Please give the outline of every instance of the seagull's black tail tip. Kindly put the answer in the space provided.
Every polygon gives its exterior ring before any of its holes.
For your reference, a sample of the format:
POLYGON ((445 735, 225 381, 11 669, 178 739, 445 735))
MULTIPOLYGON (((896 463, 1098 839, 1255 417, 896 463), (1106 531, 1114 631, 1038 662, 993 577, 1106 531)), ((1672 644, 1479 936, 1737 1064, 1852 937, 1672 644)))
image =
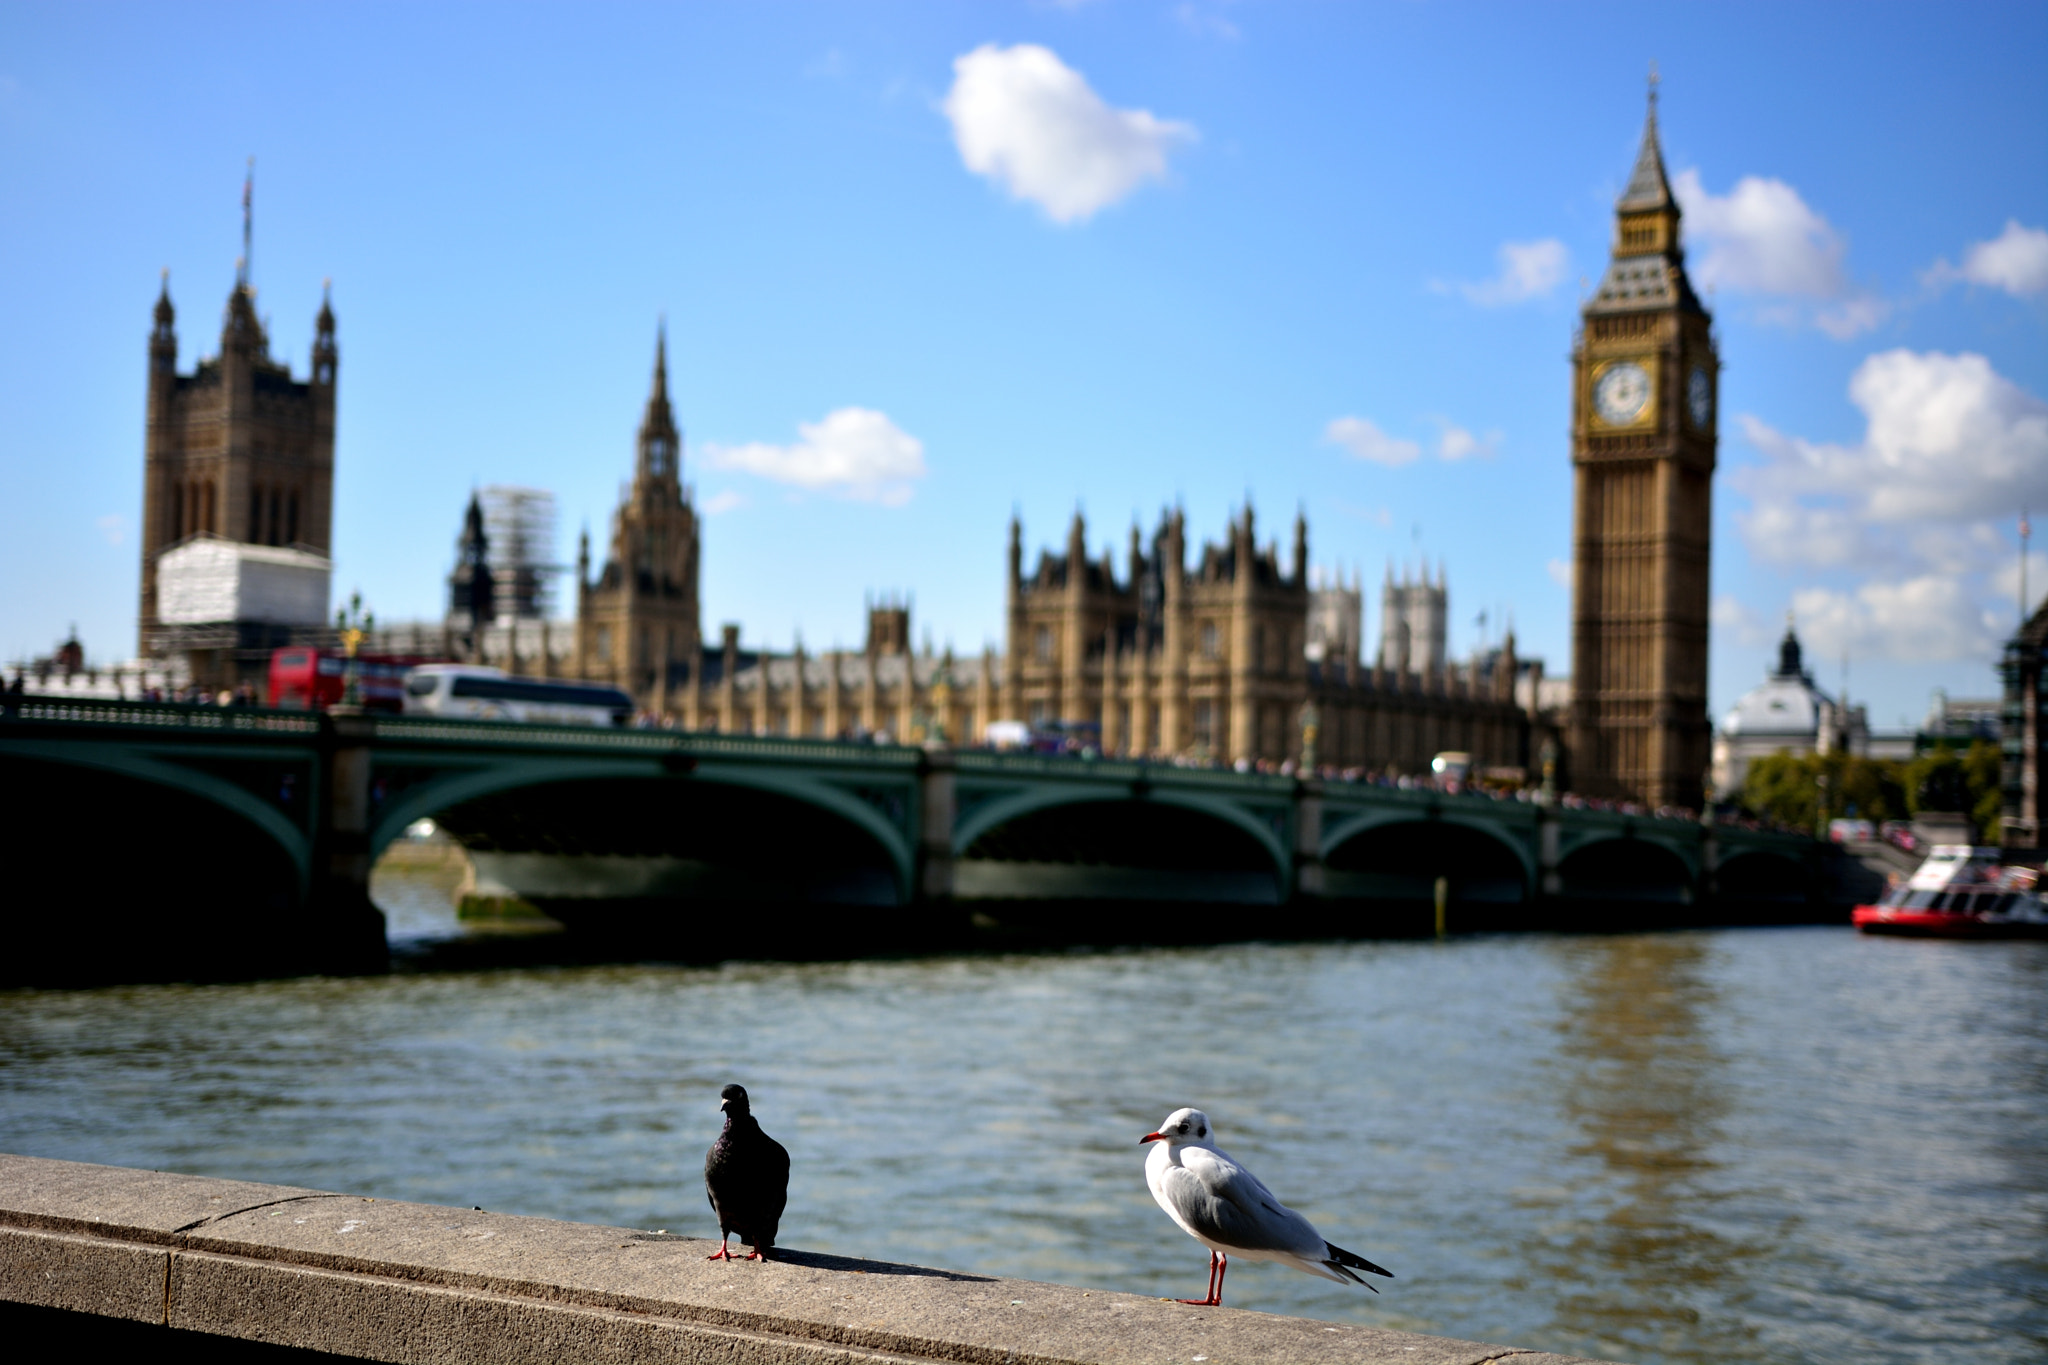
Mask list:
POLYGON ((1393 1273, 1351 1252, 1326 1242, 1326 1249, 1330 1253, 1324 1264, 1353 1281, 1377 1292, 1376 1288, 1353 1272, 1355 1268, 1388 1278, 1395 1278, 1393 1273))

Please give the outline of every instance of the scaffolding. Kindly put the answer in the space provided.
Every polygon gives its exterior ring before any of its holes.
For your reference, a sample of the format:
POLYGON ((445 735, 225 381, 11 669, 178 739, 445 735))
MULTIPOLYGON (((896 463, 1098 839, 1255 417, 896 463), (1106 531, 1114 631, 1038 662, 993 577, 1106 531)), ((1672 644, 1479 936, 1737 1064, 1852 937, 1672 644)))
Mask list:
POLYGON ((493 485, 482 488, 479 495, 483 508, 496 617, 498 624, 548 618, 552 608, 552 580, 561 570, 554 557, 556 511, 554 495, 548 490, 506 485, 493 485))

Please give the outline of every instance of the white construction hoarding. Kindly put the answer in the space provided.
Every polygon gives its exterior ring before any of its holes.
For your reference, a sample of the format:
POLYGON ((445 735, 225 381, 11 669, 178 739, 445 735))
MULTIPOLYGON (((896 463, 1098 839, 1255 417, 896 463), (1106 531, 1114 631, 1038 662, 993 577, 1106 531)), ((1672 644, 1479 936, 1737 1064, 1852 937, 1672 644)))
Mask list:
POLYGON ((332 565, 327 558, 304 551, 198 538, 164 552, 158 559, 158 618, 166 625, 190 625, 242 621, 299 626, 322 626, 327 620, 332 565))

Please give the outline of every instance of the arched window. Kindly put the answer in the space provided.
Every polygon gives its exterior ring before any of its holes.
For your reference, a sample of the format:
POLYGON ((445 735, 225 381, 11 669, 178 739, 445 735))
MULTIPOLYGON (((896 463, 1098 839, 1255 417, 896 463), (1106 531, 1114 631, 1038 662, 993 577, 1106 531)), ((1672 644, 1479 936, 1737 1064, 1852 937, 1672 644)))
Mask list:
POLYGON ((182 537, 186 520, 184 503, 185 495, 185 486, 179 482, 173 482, 170 487, 169 496, 170 526, 168 540, 173 543, 182 537))
POLYGON ((288 545, 297 544, 299 540, 299 496, 296 490, 290 492, 287 499, 284 543, 288 545))
POLYGON ((216 486, 209 481, 203 484, 202 515, 199 519, 201 528, 210 533, 217 533, 216 507, 216 486))
POLYGON ((264 533, 263 520, 263 493, 260 486, 252 485, 250 493, 247 532, 247 539, 252 543, 267 543, 264 533))

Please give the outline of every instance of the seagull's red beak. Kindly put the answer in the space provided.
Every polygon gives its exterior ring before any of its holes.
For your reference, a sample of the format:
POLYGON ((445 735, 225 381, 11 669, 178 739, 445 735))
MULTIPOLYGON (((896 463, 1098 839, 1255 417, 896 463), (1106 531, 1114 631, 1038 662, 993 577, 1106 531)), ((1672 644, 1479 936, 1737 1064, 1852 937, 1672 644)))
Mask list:
POLYGON ((1153 1132, 1145 1135, 1139 1141, 1141 1145, 1158 1140, 1165 1140, 1164 1135, 1158 1132, 1153 1132))

